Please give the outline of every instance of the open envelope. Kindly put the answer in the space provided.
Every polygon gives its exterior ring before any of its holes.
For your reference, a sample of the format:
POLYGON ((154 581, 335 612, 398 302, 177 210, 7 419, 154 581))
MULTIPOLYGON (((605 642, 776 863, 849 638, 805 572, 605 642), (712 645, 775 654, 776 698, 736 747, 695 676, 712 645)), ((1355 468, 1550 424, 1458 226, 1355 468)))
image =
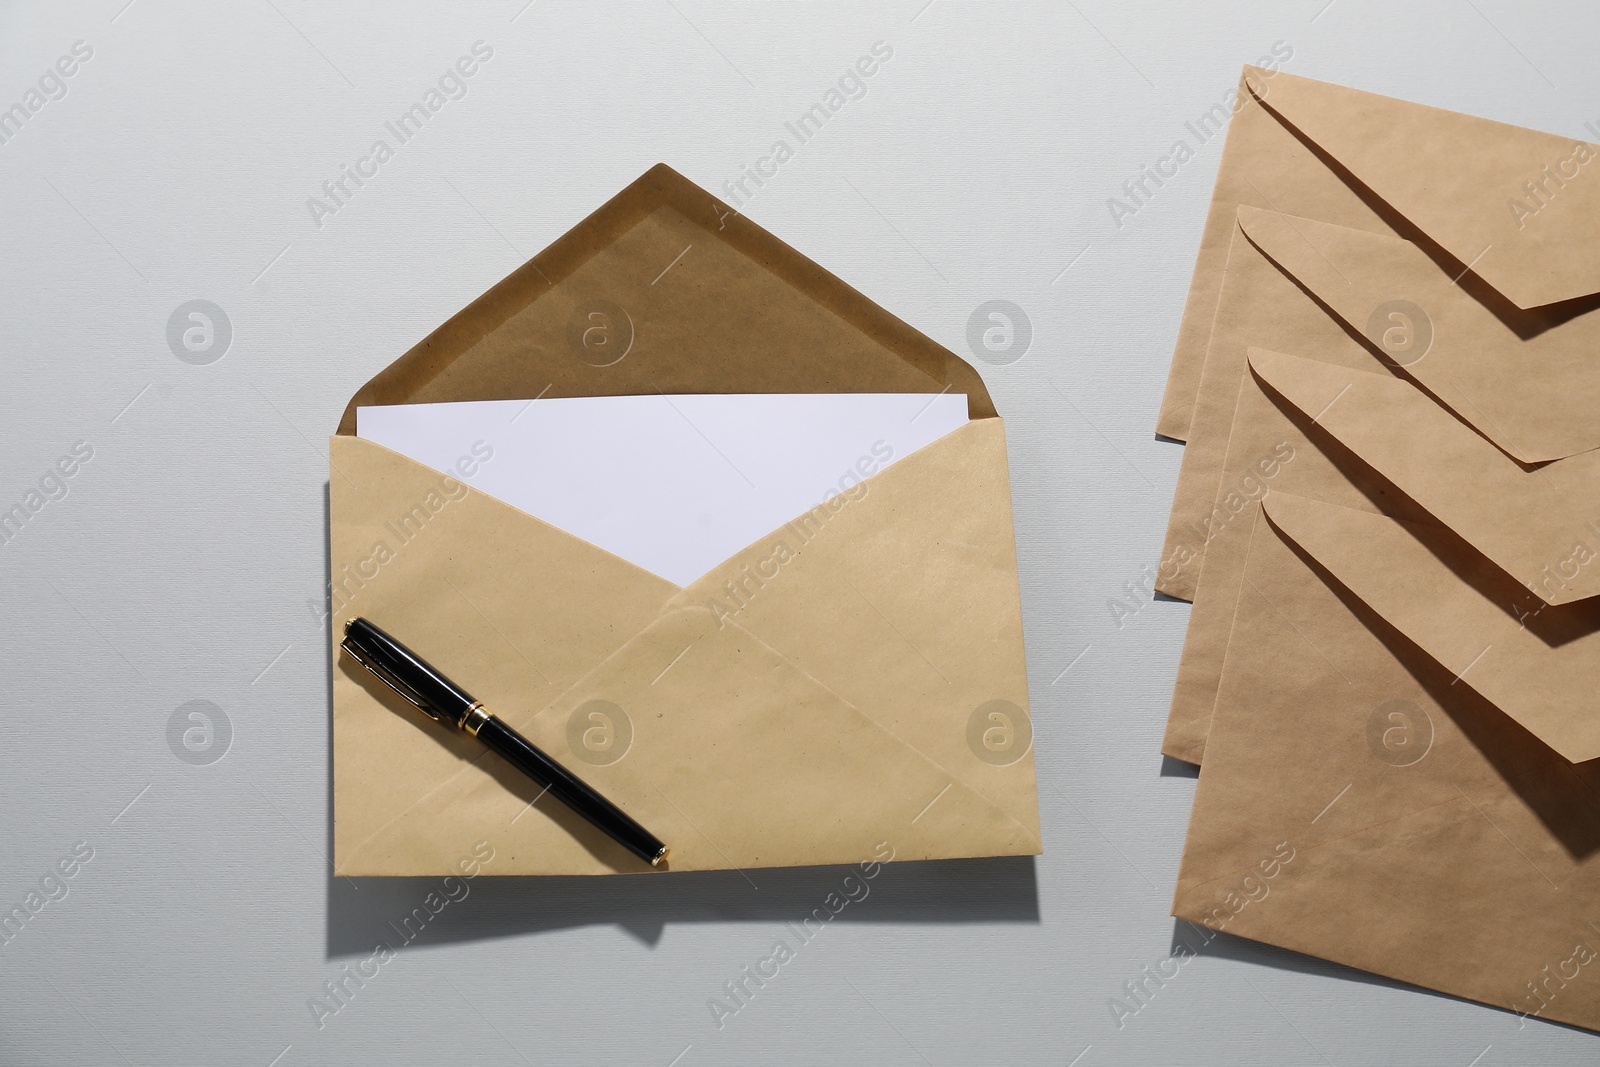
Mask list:
POLYGON ((656 167, 357 391, 331 444, 330 545, 333 585, 335 870, 342 875, 446 875, 484 839, 496 848, 492 874, 598 874, 648 868, 465 735, 448 733, 372 682, 336 645, 346 619, 361 614, 396 634, 668 843, 675 871, 854 862, 875 857, 940 858, 1038 853, 1040 845, 1004 428, 972 368, 664 166, 656 167), (495 399, 692 393, 965 392, 972 421, 754 542, 685 589, 353 432, 357 406, 495 399))
MULTIPOLYGON (((1255 522, 1174 902, 1176 917, 1529 1015, 1600 1030, 1600 761, 1569 762, 1558 749, 1579 757, 1597 751, 1590 708, 1517 707, 1507 674, 1440 662, 1441 641, 1513 640, 1501 600, 1517 586, 1436 525, 1414 524, 1272 492, 1255 522), (1375 557, 1386 570, 1376 585, 1364 568, 1375 557), (1409 616, 1393 611, 1401 598, 1418 605, 1409 616)), ((1508 654, 1538 655, 1533 642, 1562 643, 1561 627, 1553 623, 1508 654)), ((1516 684, 1540 685, 1525 674, 1516 684)))
MULTIPOLYGON (((1592 310, 1600 283, 1600 182, 1589 172, 1600 150, 1584 142, 1286 74, 1246 66, 1229 132, 1157 427, 1163 435, 1187 441, 1237 210, 1240 205, 1406 239, 1418 248, 1447 285, 1454 280, 1514 334, 1528 338, 1592 310)), ((1376 279, 1351 274, 1342 261, 1335 270, 1346 299, 1333 303, 1361 333, 1389 331, 1389 298, 1424 306, 1441 330, 1446 316, 1417 291, 1407 291, 1416 275, 1387 273, 1376 279)), ((1554 458, 1595 445, 1572 437, 1562 419, 1543 427, 1536 419, 1504 427, 1507 449, 1525 448, 1529 460, 1554 458)), ((1491 367, 1506 349, 1497 340, 1476 357, 1461 343, 1468 320, 1451 320, 1452 358, 1491 367)), ((1505 399, 1514 409, 1527 398, 1472 391, 1473 378, 1458 366, 1457 383, 1476 401, 1505 399)), ((1304 255, 1336 259, 1310 227, 1300 227, 1304 255)), ((1586 340, 1546 342, 1577 360, 1586 340)), ((1428 296, 1442 290, 1429 281, 1428 296)))

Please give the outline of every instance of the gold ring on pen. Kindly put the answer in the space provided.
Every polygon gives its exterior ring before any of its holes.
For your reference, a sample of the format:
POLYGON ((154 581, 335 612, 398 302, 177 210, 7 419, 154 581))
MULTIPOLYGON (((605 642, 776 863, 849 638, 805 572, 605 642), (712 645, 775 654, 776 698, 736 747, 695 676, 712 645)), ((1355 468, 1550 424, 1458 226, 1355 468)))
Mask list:
POLYGON ((482 726, 491 718, 490 714, 480 702, 473 704, 462 718, 461 728, 476 738, 482 726))

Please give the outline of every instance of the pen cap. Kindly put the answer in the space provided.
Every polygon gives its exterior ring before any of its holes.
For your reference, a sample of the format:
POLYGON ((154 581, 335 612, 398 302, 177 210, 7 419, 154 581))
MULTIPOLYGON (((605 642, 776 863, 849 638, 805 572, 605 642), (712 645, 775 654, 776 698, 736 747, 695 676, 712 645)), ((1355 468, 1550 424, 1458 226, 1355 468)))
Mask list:
POLYGON ((359 661, 387 684, 431 716, 457 726, 476 701, 428 663, 380 628, 358 616, 346 624, 344 645, 359 661))

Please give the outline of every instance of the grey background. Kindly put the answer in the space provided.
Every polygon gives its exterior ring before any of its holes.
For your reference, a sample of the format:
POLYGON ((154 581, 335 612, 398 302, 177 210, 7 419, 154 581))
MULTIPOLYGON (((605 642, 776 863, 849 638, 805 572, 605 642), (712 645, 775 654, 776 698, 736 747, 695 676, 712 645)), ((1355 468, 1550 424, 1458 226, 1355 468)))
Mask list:
POLYGON ((984 3, 458 2, 101 0, 0 6, 0 105, 9 105, 79 39, 95 54, 0 153, 0 510, 11 507, 80 439, 95 455, 0 554, 0 904, 17 904, 79 840, 95 855, 0 955, 0 1060, 7 1064, 639 1063, 734 1064, 1591 1063, 1598 1039, 1223 937, 1118 1029, 1107 1000, 1172 949, 1170 898, 1195 782, 1157 752, 1188 608, 1149 602, 1119 626, 1107 604, 1156 560, 1181 450, 1151 432, 1221 146, 1212 142, 1118 229, 1105 204, 1279 40, 1294 48, 1286 70, 1576 136, 1600 114, 1593 5, 1474 0, 1408 4, 1315 0, 1226 4, 984 3), (325 583, 325 438, 357 385, 658 160, 717 192, 879 39, 895 56, 748 206, 752 217, 944 344, 965 353, 968 315, 987 300, 1013 300, 1031 320, 1031 349, 1014 364, 979 366, 1008 422, 1046 855, 1034 860, 894 866, 719 1031, 706 1001, 840 883, 835 868, 723 875, 590 882, 481 879, 319 1030, 306 1002, 436 886, 428 880, 329 882, 328 664, 317 608, 325 583), (305 203, 479 39, 495 56, 339 213, 315 227, 305 203), (193 298, 214 301, 232 323, 231 347, 208 366, 179 360, 166 342, 169 315, 193 298), (168 720, 189 701, 211 701, 232 727, 220 761, 184 761, 169 746, 168 720))

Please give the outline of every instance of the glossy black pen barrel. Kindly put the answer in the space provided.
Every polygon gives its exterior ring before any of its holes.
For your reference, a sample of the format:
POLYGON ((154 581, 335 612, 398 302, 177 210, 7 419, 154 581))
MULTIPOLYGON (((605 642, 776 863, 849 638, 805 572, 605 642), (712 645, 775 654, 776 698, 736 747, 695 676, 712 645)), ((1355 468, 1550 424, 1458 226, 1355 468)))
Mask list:
POLYGON ((400 642, 366 619, 357 617, 346 625, 344 645, 372 672, 435 718, 460 726, 467 712, 477 703, 475 699, 400 642))
POLYGON ((555 797, 645 861, 656 865, 666 853, 665 845, 631 817, 496 717, 488 715, 477 726, 475 736, 489 748, 548 790, 555 797))

